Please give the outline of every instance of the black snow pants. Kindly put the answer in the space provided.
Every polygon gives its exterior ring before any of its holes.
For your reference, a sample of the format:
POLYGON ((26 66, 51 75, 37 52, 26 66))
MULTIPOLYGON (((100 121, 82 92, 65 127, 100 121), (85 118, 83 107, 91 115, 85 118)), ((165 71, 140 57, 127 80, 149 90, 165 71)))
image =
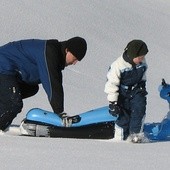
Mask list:
POLYGON ((39 86, 37 85, 32 85, 24 83, 25 82, 18 81, 18 78, 14 76, 0 74, 0 130, 4 130, 11 124, 13 120, 17 115, 19 113, 20 113, 23 107, 23 103, 22 99, 30 97, 34 95, 38 92, 39 88, 39 86))
POLYGON ((122 128, 123 128, 124 138, 124 140, 130 135, 128 134, 139 133, 142 131, 142 127, 143 125, 146 112, 146 98, 147 92, 145 88, 137 87, 133 89, 126 89, 120 88, 119 95, 118 103, 121 107, 123 109, 123 113, 119 115, 118 119, 115 123, 122 128))

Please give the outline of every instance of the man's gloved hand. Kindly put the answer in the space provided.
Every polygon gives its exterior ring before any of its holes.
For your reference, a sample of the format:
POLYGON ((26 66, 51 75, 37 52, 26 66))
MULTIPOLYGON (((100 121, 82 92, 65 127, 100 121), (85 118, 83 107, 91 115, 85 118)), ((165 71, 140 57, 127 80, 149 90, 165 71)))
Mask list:
POLYGON ((122 109, 120 107, 117 103, 116 101, 114 102, 109 102, 109 113, 113 116, 117 116, 122 113, 122 109))
POLYGON ((68 127, 70 127, 72 124, 72 119, 70 119, 68 115, 66 114, 68 113, 63 112, 59 114, 60 119, 61 118, 63 126, 68 127))

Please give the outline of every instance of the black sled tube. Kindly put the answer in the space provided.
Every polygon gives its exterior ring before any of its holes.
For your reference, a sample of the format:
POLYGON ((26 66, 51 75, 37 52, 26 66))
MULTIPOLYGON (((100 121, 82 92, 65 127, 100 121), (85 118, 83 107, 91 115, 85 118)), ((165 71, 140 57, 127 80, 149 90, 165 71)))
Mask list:
POLYGON ((77 127, 64 127, 50 126, 49 129, 49 133, 50 137, 57 138, 70 138, 87 139, 110 139, 114 138, 114 122, 103 122, 105 123, 100 123, 83 126, 77 127))

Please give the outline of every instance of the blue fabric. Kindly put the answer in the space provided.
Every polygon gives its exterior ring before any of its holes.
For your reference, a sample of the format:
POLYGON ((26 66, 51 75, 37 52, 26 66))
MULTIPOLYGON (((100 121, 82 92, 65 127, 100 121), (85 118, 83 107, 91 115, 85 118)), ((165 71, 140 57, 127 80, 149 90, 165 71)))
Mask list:
POLYGON ((144 74, 147 69, 147 65, 144 63, 138 65, 134 67, 133 67, 130 69, 126 69, 121 71, 121 77, 120 84, 122 84, 128 86, 132 86, 140 82, 141 81, 144 74))
POLYGON ((49 98, 50 94, 50 86, 48 74, 48 70, 46 64, 45 52, 46 40, 39 40, 32 39, 28 40, 24 40, 11 42, 1 47, 0 48, 0 72, 1 74, 12 75, 16 75, 21 77, 21 80, 29 84, 37 84, 42 83, 43 86, 45 90, 48 95, 49 98))
POLYGON ((170 103, 170 85, 168 84, 164 85, 166 86, 161 85, 159 86, 160 96, 162 98, 166 100, 167 100, 168 103, 170 103))
POLYGON ((119 115, 119 116, 116 122, 117 125, 123 128, 124 132, 124 138, 128 137, 129 133, 138 133, 141 131, 141 127, 143 122, 143 117, 145 116, 146 106, 146 97, 144 91, 147 91, 144 89, 142 89, 138 87, 137 87, 132 90, 130 90, 120 89, 119 95, 119 99, 118 101, 119 105, 123 108, 123 113, 119 115))

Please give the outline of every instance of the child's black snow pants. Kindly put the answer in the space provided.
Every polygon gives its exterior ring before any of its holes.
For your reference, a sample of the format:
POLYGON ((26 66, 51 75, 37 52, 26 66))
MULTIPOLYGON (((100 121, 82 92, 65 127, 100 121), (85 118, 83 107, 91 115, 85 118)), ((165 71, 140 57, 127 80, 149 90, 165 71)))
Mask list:
POLYGON ((21 82, 19 82, 17 78, 15 76, 7 75, 0 74, 0 130, 5 130, 12 122, 15 117, 16 117, 18 113, 20 113, 23 107, 23 103, 22 99, 32 96, 37 93, 39 88, 38 85, 31 85, 21 82))
POLYGON ((142 128, 143 125, 146 112, 146 97, 147 93, 145 88, 137 87, 133 88, 135 89, 126 89, 120 88, 119 95, 118 103, 121 107, 123 109, 123 113, 121 114, 116 122, 116 124, 122 128, 123 128, 124 137, 124 141, 128 136, 129 134, 138 133, 139 133, 143 130, 142 128))

